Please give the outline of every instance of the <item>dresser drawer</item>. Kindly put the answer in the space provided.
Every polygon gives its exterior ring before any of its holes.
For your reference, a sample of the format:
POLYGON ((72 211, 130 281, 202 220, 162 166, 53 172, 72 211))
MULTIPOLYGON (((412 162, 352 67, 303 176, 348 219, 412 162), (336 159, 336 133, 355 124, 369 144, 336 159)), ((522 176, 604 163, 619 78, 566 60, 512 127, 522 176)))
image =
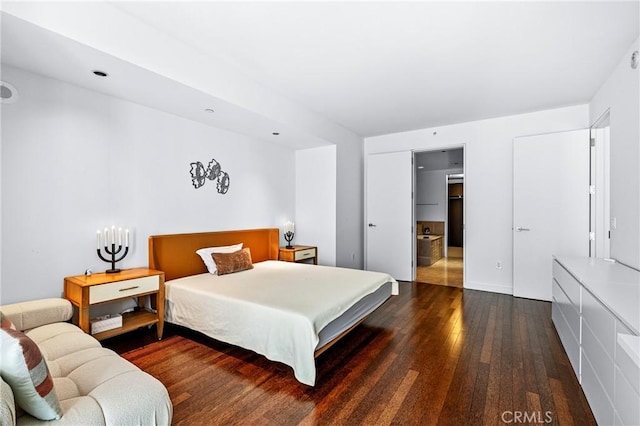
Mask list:
POLYGON ((159 284, 160 280, 158 275, 144 277, 93 286, 89 287, 89 304, 93 304, 122 298, 135 296, 141 294, 159 290, 159 284))
POLYGON ((631 355, 622 347, 622 338, 631 336, 632 338, 630 342, 633 346, 634 341, 633 338, 640 339, 640 337, 638 337, 617 320, 616 321, 616 326, 617 342, 615 356, 615 363, 624 377, 626 377, 629 383, 637 394, 640 394, 640 367, 636 364, 637 360, 634 362, 631 355))
POLYGON ((579 342, 581 342, 581 321, 578 306, 574 306, 555 279, 553 279, 552 289, 553 301, 552 303, 557 304, 558 309, 561 311, 575 338, 579 342))
POLYGON ((585 395, 598 424, 605 425, 610 425, 614 423, 614 411, 613 404, 604 390, 595 373, 589 357, 582 351, 582 380, 581 384, 585 395))
POLYGON ((296 251, 294 257, 295 261, 297 261, 312 258, 316 256, 316 249, 314 248, 311 248, 307 249, 296 251))
POLYGON ((574 335, 555 298, 552 302, 552 320, 562 344, 563 347, 569 359, 579 382, 581 381, 580 343, 574 335))
POLYGON ((616 368, 615 384, 616 388, 615 401, 615 409, 619 419, 623 425, 640 425, 640 397, 632 387, 627 380, 628 377, 620 369, 616 368))
POLYGON ((561 265, 555 259, 553 262, 553 277, 558 283, 570 300, 573 305, 580 307, 581 305, 581 284, 561 265))
MULTIPOLYGON (((582 295, 582 316, 583 322, 588 326, 611 358, 614 359, 615 354, 616 336, 616 319, 602 304, 587 291, 585 290, 582 295)), ((584 324, 583 326, 583 334, 584 332, 584 324)))
POLYGON ((584 352, 588 357, 594 372, 608 397, 613 401, 614 395, 614 381, 615 367, 613 359, 615 347, 609 347, 605 348, 594 335, 588 324, 584 324, 582 331, 582 347, 584 352))

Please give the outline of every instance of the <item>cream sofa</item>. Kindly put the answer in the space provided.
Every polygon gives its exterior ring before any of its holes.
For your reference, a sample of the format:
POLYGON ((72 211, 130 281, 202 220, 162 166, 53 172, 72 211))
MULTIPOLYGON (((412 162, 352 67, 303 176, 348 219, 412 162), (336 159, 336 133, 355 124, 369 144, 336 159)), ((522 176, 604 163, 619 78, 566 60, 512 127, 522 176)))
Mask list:
POLYGON ((161 382, 110 350, 102 347, 98 341, 67 321, 72 317, 72 305, 66 299, 44 299, 34 301, 1 306, 0 311, 20 330, 26 330, 25 334, 33 340, 40 349, 50 371, 63 414, 59 420, 41 421, 29 415, 15 405, 13 393, 9 385, 0 379, 2 398, 0 405, 0 425, 30 425, 34 424, 63 425, 170 425, 172 417, 172 404, 166 389, 161 382))

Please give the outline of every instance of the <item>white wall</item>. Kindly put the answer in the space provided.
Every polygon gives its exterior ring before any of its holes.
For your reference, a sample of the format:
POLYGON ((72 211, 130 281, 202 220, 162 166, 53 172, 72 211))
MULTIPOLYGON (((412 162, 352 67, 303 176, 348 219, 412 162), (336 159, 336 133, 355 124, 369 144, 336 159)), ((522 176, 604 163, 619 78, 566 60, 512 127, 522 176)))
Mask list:
POLYGON ((415 195, 415 221, 436 221, 447 222, 447 207, 448 201, 446 193, 447 180, 446 176, 455 173, 462 173, 463 169, 450 169, 448 170, 437 170, 429 171, 417 170, 414 189, 415 195))
POLYGON ((364 268, 364 166, 362 141, 337 141, 337 187, 336 199, 337 215, 336 240, 337 244, 336 251, 336 266, 360 269, 364 268))
POLYGON ((640 69, 633 70, 630 65, 631 52, 640 49, 640 40, 636 40, 590 103, 590 123, 594 123, 606 110, 610 108, 610 218, 616 218, 617 228, 611 230, 610 256, 632 267, 640 268, 640 69))
POLYGON ((337 219, 336 212, 336 146, 322 147, 296 151, 295 158, 296 177, 295 182, 295 218, 296 230, 293 244, 306 245, 314 245, 318 247, 318 263, 323 265, 336 266, 336 225, 337 219))
POLYGON ((101 271, 108 266, 96 256, 96 230, 113 225, 132 228, 133 250, 119 267, 147 265, 147 237, 152 234, 261 227, 281 227, 285 220, 294 216, 295 202, 295 167, 295 153, 291 150, 228 132, 115 98, 9 67, 2 66, 2 78, 18 88, 20 97, 17 103, 2 105, 2 215, 1 304, 41 297, 61 296, 63 276, 81 274, 88 267, 101 271), (214 182, 209 181, 197 191, 191 184, 190 163, 198 160, 206 165, 211 158, 217 159, 232 179, 227 195, 217 194, 214 182))
POLYGON ((338 266, 360 268, 364 265, 363 195, 363 140, 360 136, 253 80, 234 64, 222 57, 207 57, 205 61, 201 52, 134 18, 116 5, 102 2, 80 3, 57 2, 33 4, 14 2, 3 7, 4 11, 22 19, 163 76, 168 77, 215 97, 221 101, 246 110, 251 115, 256 115, 278 123, 282 133, 290 132, 304 134, 337 147, 337 182, 335 195, 337 214, 340 219, 337 224, 336 262, 338 266), (113 27, 119 28, 117 34, 112 31, 113 27), (198 67, 190 66, 197 63, 198 67))
POLYGON ((365 139, 365 154, 406 150, 433 150, 459 146, 465 143, 465 206, 466 210, 465 261, 465 287, 512 294, 512 166, 512 142, 514 137, 582 128, 588 127, 588 105, 575 106, 539 112, 419 130, 375 137, 365 139), (496 269, 496 261, 502 262, 503 269, 496 269))

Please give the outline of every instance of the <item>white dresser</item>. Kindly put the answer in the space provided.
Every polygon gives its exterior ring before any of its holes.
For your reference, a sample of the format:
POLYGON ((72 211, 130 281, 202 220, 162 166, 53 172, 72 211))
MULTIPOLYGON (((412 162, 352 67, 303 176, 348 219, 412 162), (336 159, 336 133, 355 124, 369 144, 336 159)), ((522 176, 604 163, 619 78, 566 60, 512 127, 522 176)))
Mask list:
POLYGON ((553 259, 553 284, 552 319, 570 361, 598 423, 605 425, 640 425, 640 272, 616 263, 599 259, 579 257, 558 257, 553 259))

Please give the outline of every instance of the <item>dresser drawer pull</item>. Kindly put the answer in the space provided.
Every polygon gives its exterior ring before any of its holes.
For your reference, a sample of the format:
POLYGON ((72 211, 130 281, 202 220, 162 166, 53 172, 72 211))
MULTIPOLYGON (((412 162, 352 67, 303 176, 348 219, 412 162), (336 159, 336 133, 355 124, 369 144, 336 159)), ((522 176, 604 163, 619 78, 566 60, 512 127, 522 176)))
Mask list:
POLYGON ((132 290, 140 287, 136 285, 137 286, 133 286, 125 288, 119 289, 120 292, 132 290))

